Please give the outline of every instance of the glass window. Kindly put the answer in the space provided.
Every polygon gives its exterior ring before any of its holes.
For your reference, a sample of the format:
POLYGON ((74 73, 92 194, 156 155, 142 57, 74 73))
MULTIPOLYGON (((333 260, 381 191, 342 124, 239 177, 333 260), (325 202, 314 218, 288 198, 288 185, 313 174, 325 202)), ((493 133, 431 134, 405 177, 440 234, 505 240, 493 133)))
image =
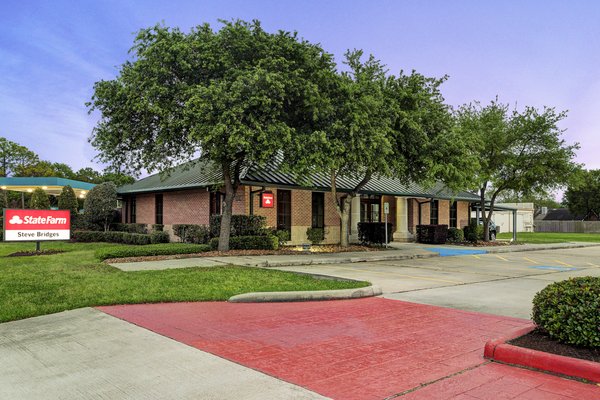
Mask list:
POLYGON ((130 211, 129 215, 130 219, 129 222, 132 223, 136 223, 136 197, 134 196, 132 196, 130 200, 130 211))
POLYGON ((324 228, 324 193, 318 192, 312 192, 312 228, 324 228))
POLYGON ((221 214, 222 212, 222 204, 224 196, 221 192, 210 192, 210 211, 209 209, 210 215, 221 214))
POLYGON ((277 190, 277 229, 282 230, 286 230, 291 233, 291 191, 287 190, 277 190))
POLYGON ((369 196, 361 198, 361 208, 360 212, 361 216, 361 222, 381 222, 381 196, 369 196))
POLYGON ((158 224, 163 224, 163 194, 156 194, 155 197, 155 223, 158 224))
POLYGON ((449 211, 449 226, 455 228, 457 227, 457 202, 455 201, 451 203, 449 211))
POLYGON ((432 200, 430 203, 430 224, 435 225, 437 225, 439 220, 439 201, 437 200, 432 200))

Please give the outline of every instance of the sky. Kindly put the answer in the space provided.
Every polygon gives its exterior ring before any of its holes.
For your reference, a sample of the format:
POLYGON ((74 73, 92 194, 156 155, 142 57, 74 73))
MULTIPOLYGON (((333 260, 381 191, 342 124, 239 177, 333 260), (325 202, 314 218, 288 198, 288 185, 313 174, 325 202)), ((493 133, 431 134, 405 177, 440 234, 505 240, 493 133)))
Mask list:
POLYGON ((86 102, 91 99, 94 82, 115 78, 121 64, 130 58, 128 51, 138 30, 160 23, 185 30, 206 22, 218 28, 220 19, 259 19, 267 31, 297 31, 301 37, 320 44, 340 62, 345 50, 356 48, 375 55, 393 72, 415 70, 427 76, 450 76, 441 89, 448 104, 456 106, 477 100, 486 103, 498 96, 500 101, 515 106, 550 106, 569 111, 567 119, 561 123, 567 142, 580 142, 577 160, 588 168, 600 168, 600 142, 598 138, 600 101, 600 1, 449 1, 375 1, 289 1, 285 0, 267 1, 115 1, 89 0, 69 1, 1 0, 0 5, 0 135, 30 148, 46 160, 67 163, 76 169, 89 166, 101 169, 93 160, 96 153, 88 141, 99 115, 87 113, 86 102))

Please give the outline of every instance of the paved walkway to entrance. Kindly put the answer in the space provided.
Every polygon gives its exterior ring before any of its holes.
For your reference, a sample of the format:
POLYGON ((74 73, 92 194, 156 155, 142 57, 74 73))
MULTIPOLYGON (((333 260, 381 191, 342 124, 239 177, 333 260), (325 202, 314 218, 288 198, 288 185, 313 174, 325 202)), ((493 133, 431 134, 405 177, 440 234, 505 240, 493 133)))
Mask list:
POLYGON ((482 358, 484 342, 531 323, 525 320, 377 298, 370 299, 297 303, 236 304, 218 302, 133 305, 98 307, 102 311, 171 338, 332 398, 341 399, 385 399, 398 396, 418 399, 477 398, 555 399, 554 398, 600 399, 600 388, 590 385, 541 373, 489 363, 482 358))
POLYGON ((276 267, 351 263, 405 260, 445 256, 469 255, 476 254, 517 252, 526 251, 561 249, 580 247, 600 246, 596 243, 563 243, 536 245, 500 246, 481 247, 426 245, 418 243, 390 243, 391 249, 383 251, 331 253, 311 253, 292 255, 238 256, 204 257, 124 263, 115 263, 111 265, 125 271, 154 270, 177 268, 222 266, 231 264, 243 266, 262 267, 276 267))

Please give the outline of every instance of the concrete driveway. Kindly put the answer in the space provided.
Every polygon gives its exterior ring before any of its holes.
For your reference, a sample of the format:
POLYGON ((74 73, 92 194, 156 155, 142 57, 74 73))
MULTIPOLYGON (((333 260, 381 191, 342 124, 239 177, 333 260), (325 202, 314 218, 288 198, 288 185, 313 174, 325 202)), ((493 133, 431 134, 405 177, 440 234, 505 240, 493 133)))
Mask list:
POLYGON ((530 318, 531 310, 531 302, 535 294, 550 283, 577 276, 600 276, 600 247, 492 254, 473 255, 407 260, 344 264, 288 267, 277 267, 283 270, 316 273, 369 281, 382 287, 385 298, 395 299, 454 308, 522 318, 530 318))

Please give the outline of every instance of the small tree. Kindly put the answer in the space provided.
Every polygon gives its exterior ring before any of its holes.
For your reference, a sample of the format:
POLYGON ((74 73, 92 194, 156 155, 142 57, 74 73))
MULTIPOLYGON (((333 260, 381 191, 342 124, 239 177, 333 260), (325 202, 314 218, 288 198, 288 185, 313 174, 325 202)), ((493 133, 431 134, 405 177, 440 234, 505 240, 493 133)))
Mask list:
POLYGON ((50 209, 50 201, 48 196, 44 190, 40 188, 36 188, 33 192, 30 201, 30 209, 50 209))
POLYGON ((526 107, 523 112, 509 110, 509 106, 493 101, 489 106, 481 107, 478 103, 462 106, 456 113, 456 128, 459 135, 467 139, 470 144, 473 156, 477 158, 479 168, 475 169, 474 182, 480 196, 480 207, 482 211, 484 242, 489 240, 489 226, 493 213, 493 208, 497 198, 504 192, 511 191, 519 193, 525 196, 545 193, 569 182, 570 178, 578 166, 572 161, 579 144, 569 145, 561 137, 563 132, 557 124, 567 116, 565 112, 558 113, 552 108, 545 108, 541 111, 531 107, 526 107), (489 200, 489 212, 484 211, 489 200))
POLYGON ((68 185, 64 186, 58 199, 58 208, 62 210, 69 210, 72 217, 78 213, 78 201, 76 197, 75 193, 71 186, 68 185))
POLYGON ((102 225, 105 231, 108 231, 110 223, 112 222, 117 202, 117 197, 116 186, 111 182, 106 182, 96 186, 88 192, 84 204, 84 219, 89 223, 102 225))

